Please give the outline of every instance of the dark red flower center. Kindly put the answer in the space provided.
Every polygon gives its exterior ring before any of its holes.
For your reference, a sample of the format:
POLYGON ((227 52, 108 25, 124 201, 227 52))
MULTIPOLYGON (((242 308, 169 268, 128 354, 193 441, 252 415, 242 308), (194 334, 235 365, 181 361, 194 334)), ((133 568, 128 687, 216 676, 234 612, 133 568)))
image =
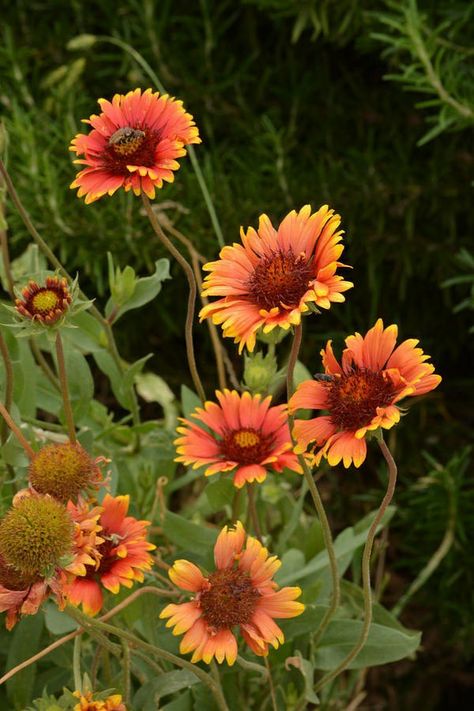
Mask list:
POLYGON ((114 174, 124 175, 131 175, 127 168, 128 164, 150 168, 156 166, 156 147, 160 140, 160 132, 141 125, 132 128, 128 126, 120 128, 111 135, 101 155, 104 168, 114 174))
POLYGON ((96 570, 95 566, 90 565, 86 565, 87 573, 85 577, 88 579, 96 580, 100 582, 102 576, 111 570, 113 566, 118 560, 118 556, 113 551, 119 544, 119 539, 118 541, 115 533, 110 535, 105 531, 100 531, 101 538, 105 538, 104 542, 96 546, 97 550, 100 554, 102 556, 99 563, 99 566, 96 570))
POLYGON ((396 390, 390 379, 385 377, 381 372, 374 372, 367 370, 355 369, 334 378, 332 382, 327 383, 328 395, 328 408, 332 422, 340 429, 352 431, 368 425, 375 415, 378 407, 385 407, 392 403, 396 390))
POLYGON ((250 464, 259 463, 269 456, 274 439, 273 436, 265 436, 251 428, 247 428, 226 433, 222 441, 222 453, 226 458, 237 462, 240 464, 250 464))
POLYGON ((268 310, 278 307, 294 308, 298 306, 301 298, 308 289, 310 281, 315 277, 311 262, 303 255, 295 255, 291 249, 287 252, 279 251, 262 258, 254 270, 247 283, 250 298, 261 308, 268 310))
POLYGON ((253 584, 247 573, 237 569, 224 569, 216 571, 209 576, 208 581, 210 585, 209 589, 200 593, 199 600, 205 622, 217 630, 230 628, 235 625, 248 623, 252 618, 260 594, 253 584))

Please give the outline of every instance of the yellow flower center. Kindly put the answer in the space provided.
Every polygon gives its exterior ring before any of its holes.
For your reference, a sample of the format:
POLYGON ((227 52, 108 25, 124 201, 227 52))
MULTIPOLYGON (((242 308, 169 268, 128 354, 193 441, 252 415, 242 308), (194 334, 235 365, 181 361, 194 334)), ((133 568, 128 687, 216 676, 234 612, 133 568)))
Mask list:
POLYGON ((260 436, 256 432, 248 430, 242 430, 234 433, 233 438, 236 445, 243 448, 252 447, 256 445, 260 442, 260 436))
POLYGON ((32 304, 35 311, 44 312, 48 312, 58 307, 60 300, 57 293, 49 289, 45 289, 38 292, 33 296, 32 300, 32 304))

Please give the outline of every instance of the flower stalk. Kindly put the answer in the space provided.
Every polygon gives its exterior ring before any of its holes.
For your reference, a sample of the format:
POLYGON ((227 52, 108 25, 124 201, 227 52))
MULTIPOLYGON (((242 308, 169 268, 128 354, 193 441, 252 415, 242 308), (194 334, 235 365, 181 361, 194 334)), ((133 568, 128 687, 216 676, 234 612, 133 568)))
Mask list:
POLYGON ((334 670, 323 676, 315 686, 316 692, 343 672, 364 647, 368 637, 372 620, 372 596, 370 574, 370 562, 374 541, 378 527, 393 497, 397 479, 397 466, 384 440, 382 430, 378 429, 376 435, 378 443, 387 464, 389 474, 387 489, 379 509, 370 527, 364 548, 362 560, 362 575, 364 599, 364 620, 360 635, 356 644, 341 663, 334 670))
POLYGON ((74 420, 69 391, 62 340, 60 333, 58 331, 55 342, 59 380, 61 385, 61 390, 67 427, 70 441, 74 444, 76 443, 76 436, 74 420))
POLYGON ((0 401, 0 413, 4 419, 8 426, 24 449, 28 457, 31 459, 34 457, 35 453, 17 425, 12 418, 10 414, 4 405, 0 401))
POLYGON ((187 261, 171 241, 165 234, 153 210, 150 202, 146 195, 142 194, 142 198, 147 216, 155 232, 159 239, 165 247, 179 263, 185 273, 189 287, 189 291, 187 313, 185 327, 185 332, 186 348, 189 368, 197 394, 203 403, 206 399, 205 392, 198 371, 195 356, 193 338, 193 327, 197 289, 196 282, 192 268, 187 261))
MULTIPOLYGON (((328 555, 332 581, 332 592, 331 603, 322 620, 314 639, 316 643, 322 636, 338 607, 340 599, 340 586, 338 566, 331 530, 322 500, 310 469, 304 456, 300 453, 298 460, 303 470, 304 476, 311 494, 322 529, 324 542, 328 555)), ((297 361, 302 339, 302 323, 295 327, 295 333, 287 369, 287 395, 289 401, 294 391, 294 369, 297 361)), ((289 425, 293 443, 295 444, 293 433, 294 417, 289 413, 289 425)))

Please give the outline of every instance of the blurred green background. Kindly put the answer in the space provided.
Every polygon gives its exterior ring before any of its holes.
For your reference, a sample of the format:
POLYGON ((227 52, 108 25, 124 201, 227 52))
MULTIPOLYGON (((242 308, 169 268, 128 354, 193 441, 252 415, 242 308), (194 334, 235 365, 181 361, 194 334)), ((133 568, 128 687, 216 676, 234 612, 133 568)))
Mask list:
MULTIPOLYGON (((400 0, 202 0, 193 3, 177 0, 105 0, 98 4, 37 0, 3 6, 0 51, 0 108, 7 131, 7 155, 10 174, 36 226, 71 272, 79 271, 82 288, 102 304, 107 300, 107 250, 121 268, 130 263, 142 276, 153 271, 155 259, 165 255, 133 195, 118 194, 87 207, 67 188, 76 173, 67 147, 72 136, 83 129, 80 120, 98 111, 97 98, 153 85, 144 68, 146 61, 172 95, 181 97, 200 128, 203 144, 195 148, 227 243, 238 240, 240 226, 254 225, 263 211, 277 223, 291 208, 327 203, 341 214, 346 235, 344 261, 352 266, 354 286, 345 303, 319 318, 308 319, 302 359, 312 373, 320 369, 319 350, 329 336, 338 348, 347 333, 368 330, 378 316, 399 324, 401 337, 418 337, 443 377, 442 387, 415 405, 390 440, 400 465, 401 481, 387 555, 390 578, 384 596, 385 605, 393 605, 446 538, 447 553, 432 577, 406 606, 402 620, 426 631, 419 659, 377 669, 368 674, 368 697, 360 708, 467 708, 472 656, 474 559, 472 536, 474 509, 469 443, 472 423, 473 358, 474 256, 472 250, 472 128, 474 121, 473 35, 474 5, 464 0, 400 0)), ((140 330, 133 315, 124 317, 116 332, 122 354, 131 360, 154 351, 150 365, 178 394, 180 383, 189 383, 182 334, 186 305, 186 283, 175 264, 172 281, 166 282, 158 300, 143 310, 140 330)), ((169 220, 209 259, 218 255, 218 242, 192 166, 184 159, 175 182, 158 194, 157 201, 169 220)), ((370 457, 364 471, 330 471, 322 484, 334 529, 343 528, 380 500, 378 458, 370 457)), ((215 381, 207 328, 196 327, 198 359, 209 391, 215 381)), ((7 202, 6 210, 13 259, 22 253, 30 241, 20 219, 7 202)), ((233 344, 225 344, 240 374, 240 365, 233 344)))

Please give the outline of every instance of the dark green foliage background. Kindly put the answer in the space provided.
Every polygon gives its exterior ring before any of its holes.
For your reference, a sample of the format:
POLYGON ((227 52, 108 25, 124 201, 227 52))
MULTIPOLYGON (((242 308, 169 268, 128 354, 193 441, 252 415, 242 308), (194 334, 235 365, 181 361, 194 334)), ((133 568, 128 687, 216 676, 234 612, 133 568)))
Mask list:
MULTIPOLYGON (((79 270, 83 290, 104 302, 107 297, 107 250, 121 267, 130 264, 144 276, 162 254, 134 196, 120 194, 87 207, 67 188, 76 173, 67 149, 70 138, 81 129, 80 120, 99 110, 95 99, 151 84, 137 62, 106 40, 74 53, 66 43, 82 33, 119 37, 143 55, 171 94, 181 97, 199 126, 204 144, 196 148, 227 242, 237 241, 240 225, 254 225, 262 211, 278 222, 289 210, 310 202, 314 209, 327 202, 341 214, 347 235, 344 260, 353 267, 354 286, 345 305, 335 305, 327 315, 309 320, 302 359, 312 373, 320 368, 319 350, 327 337, 334 338, 338 348, 347 333, 367 330, 378 316, 399 324, 401 337, 418 337, 444 379, 441 387, 412 410, 392 438, 401 471, 400 503, 404 514, 396 519, 389 561, 402 577, 402 591, 434 552, 446 529, 447 503, 441 487, 424 498, 413 488, 430 467, 422 453, 426 449, 443 469, 468 443, 473 352, 469 309, 453 313, 454 306, 466 297, 467 285, 445 288, 442 282, 459 274, 456 253, 472 244, 472 136, 468 121, 454 120, 445 129, 437 107, 416 107, 426 97, 422 84, 394 83, 383 78, 413 61, 383 20, 411 2, 304 2, 277 0, 195 2, 136 0, 90 3, 56 1, 3 4, 0 51, 0 106, 8 133, 8 169, 35 224, 72 273, 79 270), (432 125, 441 126, 440 135, 418 146, 432 125), (390 34, 385 43, 373 35, 390 34)), ((468 533, 474 522, 474 508, 468 468, 453 472, 460 502, 456 541, 444 563, 416 599, 426 625, 439 630, 435 648, 426 651, 427 677, 445 655, 449 669, 466 663, 473 624, 470 585, 474 561, 468 533)), ((116 331, 122 353, 132 360, 154 350, 151 366, 176 390, 188 379, 182 336, 186 299, 185 282, 175 264, 158 300, 143 311, 140 330, 132 317, 125 317, 116 331)), ((178 228, 209 258, 215 257, 219 248, 191 165, 185 159, 174 183, 157 195, 178 228)), ((363 472, 333 472, 328 477, 329 510, 335 527, 348 525, 380 497, 375 456, 363 472)), ((442 27, 441 37, 468 48, 472 39, 472 5, 461 0, 419 3, 427 30, 442 27)), ((451 94, 468 101, 474 87, 468 63, 454 62, 448 52, 436 64, 451 94)), ((209 391, 215 375, 205 326, 197 328, 199 360, 209 391)), ((445 708, 464 688, 452 675, 434 694, 432 708, 445 708)), ((10 209, 7 214, 14 257, 30 242, 19 217, 10 209)), ((409 702, 417 704, 416 680, 407 672, 406 686, 409 702)), ((407 621, 418 625, 417 606, 407 609, 407 621)), ((233 345, 227 349, 239 367, 233 345)), ((376 698, 381 671, 374 680, 376 698)))

